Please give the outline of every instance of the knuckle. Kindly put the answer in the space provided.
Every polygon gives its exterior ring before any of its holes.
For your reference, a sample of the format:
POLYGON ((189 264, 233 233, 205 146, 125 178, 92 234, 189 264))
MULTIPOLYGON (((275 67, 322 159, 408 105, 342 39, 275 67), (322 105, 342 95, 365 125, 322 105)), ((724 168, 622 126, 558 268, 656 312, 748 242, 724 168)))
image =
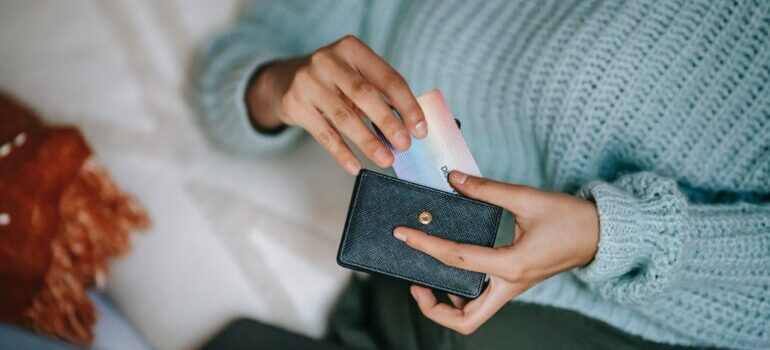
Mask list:
POLYGON ((463 335, 469 335, 475 332, 478 328, 478 326, 474 324, 468 322, 464 322, 460 324, 454 329, 458 332, 463 335))
POLYGON ((385 80, 385 84, 392 89, 402 89, 407 87, 407 85, 406 81, 401 75, 396 72, 391 72, 386 75, 385 80))
POLYGON ((311 64, 314 65, 322 65, 327 63, 330 59, 331 58, 328 49, 324 48, 321 48, 311 54, 310 59, 311 64))
POLYGON ((418 104, 411 104, 405 108, 405 112, 407 117, 410 117, 414 119, 422 119, 422 111, 418 104))
POLYGON ((293 84, 298 84, 303 85, 308 82, 309 82, 313 79, 311 70, 307 67, 303 67, 298 69, 294 76, 293 84))
POLYGON ((356 36, 351 34, 347 34, 338 40, 336 43, 337 46, 342 48, 345 47, 349 47, 353 45, 356 45, 360 43, 360 41, 356 36))
POLYGON ((351 88, 351 93, 353 98, 358 99, 362 98, 369 95, 375 91, 374 87, 368 82, 362 79, 357 79, 353 84, 351 88))
POLYGON ((389 134, 393 133, 397 131, 401 128, 401 122, 397 119, 389 112, 384 112, 380 118, 379 116, 379 125, 382 131, 386 132, 389 134))
POLYGON ((335 131, 329 129, 325 129, 319 133, 317 138, 319 143, 325 148, 330 151, 334 152, 338 147, 340 141, 339 137, 335 131))
POLYGON ((439 260, 448 265, 459 265, 465 263, 465 258, 461 246, 457 243, 451 243, 443 252, 440 256, 441 257, 439 260))
POLYGON ((290 113, 290 112, 294 107, 294 101, 290 94, 286 94, 281 97, 280 102, 280 106, 282 110, 286 113, 290 113))
POLYGON ((481 195, 485 197, 488 197, 494 193, 490 193, 490 180, 489 180, 485 178, 477 178, 475 182, 475 189, 479 195, 481 195))
POLYGON ((352 111, 348 107, 344 106, 338 106, 332 113, 332 117, 334 121, 337 125, 341 125, 347 123, 351 119, 352 119, 354 115, 352 111))
POLYGON ((365 150, 369 155, 373 155, 374 153, 382 144, 376 137, 369 135, 361 142, 361 149, 365 150))
POLYGON ((470 190, 476 193, 480 193, 484 191, 484 190, 488 184, 488 180, 484 178, 469 178, 467 186, 471 189, 470 190))
POLYGON ((295 109, 298 105, 297 99, 291 94, 284 94, 280 99, 280 106, 284 113, 290 114, 294 114, 295 109))

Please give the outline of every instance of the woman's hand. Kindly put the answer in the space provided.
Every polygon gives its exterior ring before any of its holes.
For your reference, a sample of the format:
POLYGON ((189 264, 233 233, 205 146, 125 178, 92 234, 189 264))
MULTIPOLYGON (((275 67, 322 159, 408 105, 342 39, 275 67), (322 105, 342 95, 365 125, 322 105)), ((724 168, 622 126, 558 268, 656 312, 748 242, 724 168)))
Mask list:
POLYGON ((306 56, 272 64, 263 69, 248 89, 247 98, 254 123, 263 128, 274 128, 282 124, 297 125, 307 130, 336 160, 345 170, 354 175, 360 170, 361 165, 341 136, 345 135, 369 158, 381 167, 389 167, 393 160, 392 154, 376 137, 361 119, 366 116, 381 130, 391 144, 399 151, 407 150, 410 144, 409 130, 415 137, 422 138, 427 134, 427 127, 422 110, 403 77, 384 60, 354 36, 347 36, 306 56), (391 103, 403 118, 403 123, 392 112, 391 103))
POLYGON ((448 176, 452 186, 465 196, 501 206, 514 213, 516 220, 515 244, 506 247, 492 248, 458 243, 438 238, 414 229, 399 227, 394 230, 394 236, 414 248, 430 255, 447 265, 488 274, 490 278, 488 286, 477 299, 468 302, 456 296, 449 295, 454 306, 438 302, 430 289, 414 285, 410 289, 422 313, 431 320, 463 334, 469 334, 473 332, 509 301, 535 284, 563 271, 590 263, 598 249, 599 231, 598 215, 594 203, 569 195, 543 191, 520 185, 507 184, 470 176, 454 171, 448 176))

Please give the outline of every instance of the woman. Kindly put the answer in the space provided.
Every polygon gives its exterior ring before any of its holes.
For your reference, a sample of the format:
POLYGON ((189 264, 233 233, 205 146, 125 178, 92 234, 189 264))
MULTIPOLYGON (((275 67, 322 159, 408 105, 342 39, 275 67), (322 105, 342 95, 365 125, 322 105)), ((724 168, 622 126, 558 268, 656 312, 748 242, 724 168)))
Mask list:
POLYGON ((450 265, 490 274, 490 284, 480 298, 467 302, 451 295, 448 301, 417 285, 409 289, 416 303, 407 303, 406 286, 377 279, 349 291, 346 310, 364 310, 358 318, 337 313, 334 325, 338 340, 361 347, 370 342, 391 348, 515 346, 589 348, 696 346, 770 348, 770 227, 770 1, 703 2, 673 1, 431 1, 409 2, 302 0, 252 4, 238 27, 209 46, 201 79, 201 96, 205 124, 213 136, 232 151, 257 154, 286 149, 306 132, 314 137, 348 173, 356 174, 362 165, 350 150, 357 147, 379 167, 388 167, 394 158, 363 124, 366 117, 379 126, 399 151, 410 147, 410 134, 420 139, 429 129, 413 95, 440 86, 455 114, 461 116, 464 135, 484 174, 498 182, 451 172, 449 181, 462 194, 508 208, 516 217, 516 240, 512 246, 493 249, 454 244, 411 230, 396 229, 394 236, 450 265), (350 328, 350 319, 365 324, 366 338, 350 328), (409 316, 416 308, 441 328, 421 318, 409 316), (403 123, 390 112, 388 101, 402 114, 403 123))

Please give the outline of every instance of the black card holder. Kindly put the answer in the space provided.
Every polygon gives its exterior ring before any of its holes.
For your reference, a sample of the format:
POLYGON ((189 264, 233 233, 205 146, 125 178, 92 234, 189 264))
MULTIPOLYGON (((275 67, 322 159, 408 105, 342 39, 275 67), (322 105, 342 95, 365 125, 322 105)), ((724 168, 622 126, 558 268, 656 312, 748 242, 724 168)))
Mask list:
POLYGON ((449 266, 426 254, 409 247, 394 237, 391 231, 398 226, 411 227, 435 236, 453 241, 490 247, 494 244, 503 209, 497 206, 413 183, 364 169, 359 174, 356 180, 337 257, 338 264, 347 268, 394 277, 467 298, 475 298, 481 293, 485 278, 484 274, 449 266))

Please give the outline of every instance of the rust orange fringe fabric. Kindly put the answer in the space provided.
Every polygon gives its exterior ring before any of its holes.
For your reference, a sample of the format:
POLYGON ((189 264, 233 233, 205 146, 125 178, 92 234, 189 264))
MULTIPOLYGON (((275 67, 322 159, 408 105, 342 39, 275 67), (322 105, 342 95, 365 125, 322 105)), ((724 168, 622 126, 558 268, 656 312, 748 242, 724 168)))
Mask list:
POLYGON ((93 327, 96 321, 95 309, 87 294, 87 289, 95 284, 103 284, 109 258, 126 253, 130 247, 129 236, 132 230, 148 228, 150 218, 132 197, 120 191, 104 168, 100 166, 80 133, 72 127, 45 127, 29 109, 0 93, 0 319, 47 334, 53 335, 79 345, 88 345, 94 340, 93 327))

